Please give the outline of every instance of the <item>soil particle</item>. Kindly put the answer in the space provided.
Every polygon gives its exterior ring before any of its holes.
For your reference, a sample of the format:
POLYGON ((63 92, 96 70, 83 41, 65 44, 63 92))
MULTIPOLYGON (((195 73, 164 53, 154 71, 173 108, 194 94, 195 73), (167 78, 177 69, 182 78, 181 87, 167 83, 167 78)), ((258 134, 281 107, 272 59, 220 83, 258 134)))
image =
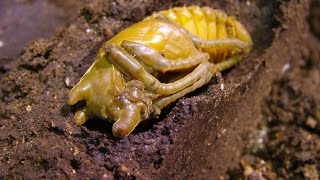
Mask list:
MULTIPOLYGON (((289 72, 297 61, 308 57, 319 56, 318 51, 308 51, 311 46, 301 47, 296 44, 308 41, 308 37, 300 36, 308 32, 304 24, 308 10, 306 2, 294 1, 229 1, 190 1, 186 0, 146 1, 114 1, 94 0, 82 5, 78 16, 70 26, 60 31, 50 39, 37 41, 27 47, 17 60, 17 64, 10 66, 10 71, 5 71, 0 80, 0 139, 0 178, 19 178, 34 179, 38 178, 57 179, 159 179, 163 178, 186 179, 227 177, 226 171, 238 167, 234 172, 242 172, 237 165, 248 135, 254 129, 261 111, 260 104, 269 92, 271 82, 278 79, 282 73, 289 72), (73 123, 73 108, 66 104, 67 94, 72 86, 78 81, 92 63, 101 44, 124 28, 142 19, 153 12, 172 7, 192 4, 205 5, 225 10, 229 14, 237 16, 246 26, 252 34, 255 45, 249 57, 234 68, 217 76, 206 86, 181 99, 163 111, 159 119, 153 119, 138 127, 134 133, 123 139, 115 139, 111 133, 111 124, 99 119, 93 119, 80 128, 73 123)), ((298 86, 309 92, 313 92, 312 87, 306 88, 301 77, 301 84, 280 86, 280 89, 290 89, 297 98, 293 103, 291 94, 276 94, 280 98, 269 99, 270 104, 284 103, 289 104, 289 113, 275 113, 285 119, 287 124, 294 124, 293 119, 299 117, 310 117, 307 121, 301 120, 295 127, 307 126, 300 130, 272 132, 283 138, 292 148, 283 155, 289 155, 303 140, 293 134, 298 132, 304 138, 310 138, 308 128, 318 132, 319 125, 318 110, 313 111, 313 105, 319 102, 300 92, 298 86)), ((317 147, 317 136, 311 136, 311 143, 303 142, 303 149, 295 156, 282 156, 290 159, 280 159, 289 162, 291 157, 297 162, 308 163, 299 172, 311 177, 315 177, 316 161, 317 154, 311 150, 317 147)), ((249 160, 240 161, 246 176, 263 177, 269 172, 268 177, 275 177, 268 159, 256 165, 249 160), (263 169, 264 164, 268 167, 263 169)), ((269 146, 270 152, 277 152, 282 142, 276 137, 269 146)), ((306 73, 312 75, 314 83, 319 81, 319 75, 311 69, 306 73)), ((300 65, 301 67, 314 69, 316 63, 311 59, 310 63, 300 65)), ((269 114, 278 108, 271 105, 264 114, 269 114)), ((267 128, 265 137, 271 134, 267 128)), ((289 164, 290 169, 295 168, 294 164, 289 164)), ((287 177, 291 174, 282 173, 287 177)), ((284 167, 288 164, 278 164, 284 167)), ((277 92, 276 88, 271 92, 277 92)))

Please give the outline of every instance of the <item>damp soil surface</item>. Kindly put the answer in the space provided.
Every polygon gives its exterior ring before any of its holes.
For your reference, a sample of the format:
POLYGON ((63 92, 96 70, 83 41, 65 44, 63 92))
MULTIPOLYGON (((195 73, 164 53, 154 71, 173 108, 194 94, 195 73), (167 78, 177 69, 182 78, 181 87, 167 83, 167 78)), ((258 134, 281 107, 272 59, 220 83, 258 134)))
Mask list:
MULTIPOLYGON (((38 40, 26 47, 17 58, 0 61, 0 178, 14 179, 19 178, 34 179, 38 178, 65 179, 153 179, 171 178, 175 179, 264 178, 275 179, 280 178, 318 178, 320 153, 320 96, 320 86, 319 1, 277 1, 236 1, 224 0, 218 1, 158 0, 116 1, 92 0, 79 5, 79 11, 66 27, 62 28, 49 38, 38 40), (67 94, 91 65, 102 43, 124 28, 157 11, 183 5, 205 5, 224 10, 228 14, 236 16, 249 30, 254 42, 253 50, 245 59, 232 69, 217 75, 206 85, 164 109, 159 119, 152 119, 141 125, 127 138, 117 139, 112 136, 111 130, 112 124, 100 119, 92 119, 80 127, 75 125, 73 121, 74 109, 66 104, 67 94)), ((14 16, 9 16, 8 22, 16 20, 14 16)), ((24 1, 29 4, 35 1, 24 1)), ((69 18, 68 11, 64 11, 69 18)))

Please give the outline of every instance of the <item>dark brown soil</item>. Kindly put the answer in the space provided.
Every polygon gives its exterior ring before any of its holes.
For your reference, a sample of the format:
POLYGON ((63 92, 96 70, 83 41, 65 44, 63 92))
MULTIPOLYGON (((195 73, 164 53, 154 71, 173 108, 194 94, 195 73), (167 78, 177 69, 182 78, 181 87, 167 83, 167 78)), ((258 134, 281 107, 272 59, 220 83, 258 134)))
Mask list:
POLYGON ((286 179, 319 179, 320 175, 320 82, 320 50, 319 39, 320 27, 319 29, 320 17, 320 1, 313 1, 310 5, 310 13, 308 17, 309 23, 304 25, 309 26, 311 33, 304 34, 305 41, 301 44, 301 54, 297 57, 292 57, 290 61, 283 67, 283 73, 280 79, 274 82, 271 93, 267 96, 263 106, 262 116, 259 120, 257 131, 250 135, 250 142, 243 153, 241 161, 241 167, 230 171, 231 176, 236 179, 243 178, 253 179, 258 178, 277 179, 281 178, 286 179))
POLYGON ((268 1, 232 1, 228 0, 212 1, 164 0, 114 1, 92 0, 81 6, 80 12, 68 28, 63 29, 50 39, 38 41, 27 47, 14 64, 0 74, 0 178, 12 179, 17 178, 34 179, 38 178, 71 179, 163 179, 167 178, 182 179, 254 178, 265 177, 271 178, 316 177, 319 170, 320 131, 320 110, 319 97, 320 79, 318 30, 319 16, 310 1, 282 1, 278 0, 268 1), (114 139, 111 133, 111 124, 99 119, 93 119, 80 128, 73 123, 73 109, 66 104, 68 91, 79 79, 91 64, 101 44, 125 27, 140 20, 153 12, 175 6, 191 5, 206 5, 224 10, 229 14, 237 16, 251 32, 254 42, 254 48, 249 57, 233 68, 216 76, 208 85, 179 100, 174 104, 163 111, 161 117, 150 121, 140 126, 134 133, 123 139, 114 139))

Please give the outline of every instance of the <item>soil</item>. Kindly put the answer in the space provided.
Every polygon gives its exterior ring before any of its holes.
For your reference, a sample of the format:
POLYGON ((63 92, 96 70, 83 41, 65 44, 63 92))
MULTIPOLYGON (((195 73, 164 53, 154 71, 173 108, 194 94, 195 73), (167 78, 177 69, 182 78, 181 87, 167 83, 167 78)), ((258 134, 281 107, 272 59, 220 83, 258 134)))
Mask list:
MULTIPOLYGON (((314 179, 318 179, 320 141, 319 137, 320 123, 320 91, 319 1, 296 0, 286 1, 275 0, 271 1, 238 1, 224 0, 218 1, 158 0, 116 1, 93 0, 80 5, 80 11, 68 26, 59 30, 51 39, 41 39, 26 47, 20 55, 9 63, 5 59, 0 65, 0 179, 34 179, 38 178, 55 179, 184 179, 266 178, 271 179, 300 177, 314 179), (100 119, 93 119, 80 128, 73 123, 74 109, 66 104, 67 94, 91 64, 101 44, 127 26, 140 20, 156 11, 184 5, 204 5, 225 10, 228 14, 236 16, 248 29, 253 37, 254 47, 248 57, 233 68, 216 76, 210 83, 185 97, 165 109, 159 119, 153 119, 139 126, 134 133, 123 139, 115 139, 111 132, 111 124, 100 119)), ((25 2, 31 4, 33 0, 25 2)))
POLYGON ((25 46, 38 39, 43 38, 48 38, 54 35, 54 33, 74 20, 77 16, 77 12, 83 1, 71 0, 65 2, 61 0, 50 0, 46 1, 38 0, 2 0, 0 3, 0 75, 7 71, 14 66, 8 63, 15 63, 15 60, 22 51, 25 46))
POLYGON ((240 163, 242 167, 229 171, 230 175, 236 179, 242 178, 257 179, 277 179, 281 178, 286 179, 319 179, 320 165, 320 97, 320 62, 319 30, 320 16, 320 1, 312 1, 310 5, 310 13, 308 16, 310 33, 304 35, 306 39, 305 43, 301 44, 301 48, 302 54, 298 57, 292 57, 290 61, 283 67, 283 75, 273 83, 271 91, 262 105, 263 110, 257 127, 257 131, 250 135, 249 142, 243 153, 240 163))

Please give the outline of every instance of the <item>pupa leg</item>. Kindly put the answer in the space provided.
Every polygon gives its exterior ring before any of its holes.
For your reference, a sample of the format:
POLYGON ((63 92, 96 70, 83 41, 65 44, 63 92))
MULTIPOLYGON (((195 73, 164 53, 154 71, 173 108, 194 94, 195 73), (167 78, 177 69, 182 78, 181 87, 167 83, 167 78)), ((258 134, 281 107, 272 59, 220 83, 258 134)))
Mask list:
POLYGON ((165 97, 160 98, 154 101, 152 107, 153 105, 153 115, 159 115, 161 111, 162 108, 182 97, 187 94, 203 86, 204 85, 212 78, 213 74, 212 73, 208 73, 206 74, 196 82, 190 86, 172 95, 165 97))
POLYGON ((122 73, 129 75, 132 78, 138 80, 144 84, 147 89, 155 93, 165 95, 173 94, 180 91, 185 88, 193 84, 198 81, 201 77, 209 71, 210 64, 208 61, 204 61, 197 66, 193 71, 184 77, 174 82, 170 83, 162 83, 157 79, 147 72, 145 70, 141 64, 131 55, 123 48, 113 44, 112 44, 106 48, 106 57, 111 63, 117 67, 121 67, 122 73))
POLYGON ((211 65, 211 73, 212 71, 215 75, 215 73, 223 71, 233 66, 238 63, 241 59, 241 58, 240 54, 239 56, 235 56, 228 58, 225 60, 218 63, 212 64, 211 65))
POLYGON ((201 87, 209 81, 212 77, 215 74, 231 67, 238 62, 241 58, 241 56, 236 56, 226 59, 226 60, 216 64, 210 64, 210 71, 209 71, 201 78, 196 82, 190 86, 186 88, 181 91, 171 95, 165 97, 159 98, 153 101, 153 114, 155 115, 159 115, 162 108, 173 102, 179 98, 201 87))
POLYGON ((237 51, 242 52, 247 50, 248 48, 249 50, 249 45, 244 42, 237 39, 232 38, 226 39, 207 40, 204 40, 188 32, 188 35, 196 47, 202 49, 213 49, 222 48, 237 49, 237 51))
POLYGON ((122 41, 121 46, 131 54, 135 55, 136 59, 153 68, 164 73, 168 71, 171 71, 183 69, 187 69, 195 66, 209 59, 209 55, 207 53, 203 53, 199 51, 192 56, 188 58, 175 60, 171 60, 164 57, 159 53, 157 51, 142 44, 129 41, 122 41))
POLYGON ((208 40, 204 40, 197 36, 191 33, 186 29, 178 25, 171 21, 167 18, 163 16, 159 16, 155 18, 158 19, 159 19, 174 26, 180 30, 186 33, 192 41, 197 48, 204 49, 215 49, 223 47, 224 48, 228 48, 232 49, 237 48, 239 52, 240 51, 245 51, 250 49, 250 44, 248 44, 240 40, 233 38, 226 39, 208 40))

